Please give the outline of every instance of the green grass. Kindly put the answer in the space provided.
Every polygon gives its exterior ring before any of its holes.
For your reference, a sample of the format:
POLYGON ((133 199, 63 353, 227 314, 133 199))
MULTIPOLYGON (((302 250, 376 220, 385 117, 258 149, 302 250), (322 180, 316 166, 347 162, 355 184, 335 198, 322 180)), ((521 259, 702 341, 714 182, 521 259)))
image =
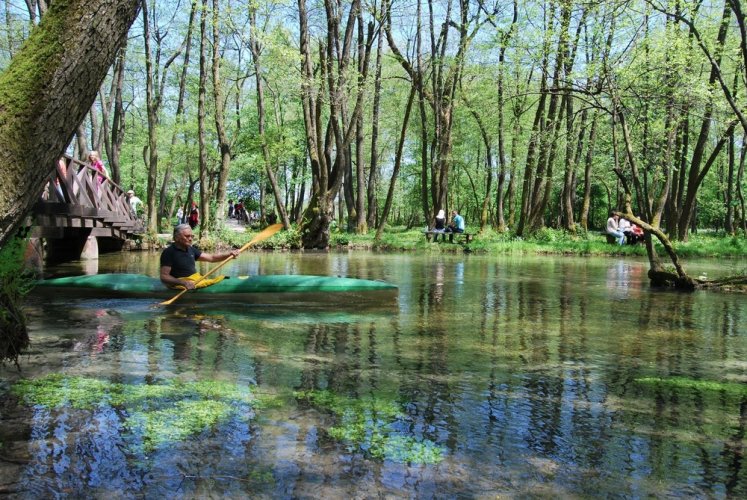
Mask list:
MULTIPOLYGON (((605 237, 597 231, 571 233, 563 230, 544 228, 529 236, 519 237, 511 232, 499 233, 491 229, 476 234, 470 245, 443 242, 435 243, 426 241, 421 227, 409 229, 400 226, 386 228, 379 242, 374 240, 376 230, 371 230, 366 234, 348 233, 338 228, 330 232, 330 249, 370 249, 386 251, 418 252, 435 254, 468 252, 495 255, 534 255, 541 254, 592 256, 646 256, 645 245, 621 246, 607 243, 605 237)), ((688 242, 673 242, 679 257, 719 257, 734 258, 747 256, 747 238, 740 236, 728 236, 711 232, 703 232, 690 236, 688 242)), ((239 247, 250 240, 257 232, 239 233, 225 229, 214 233, 210 238, 200 240, 199 244, 203 250, 208 251, 229 247, 239 247)), ((282 231, 255 246, 264 249, 300 249, 300 235, 295 226, 289 231, 282 231)), ((666 260, 665 252, 662 246, 656 241, 657 250, 661 257, 666 260)), ((473 227, 467 231, 476 231, 473 227)))

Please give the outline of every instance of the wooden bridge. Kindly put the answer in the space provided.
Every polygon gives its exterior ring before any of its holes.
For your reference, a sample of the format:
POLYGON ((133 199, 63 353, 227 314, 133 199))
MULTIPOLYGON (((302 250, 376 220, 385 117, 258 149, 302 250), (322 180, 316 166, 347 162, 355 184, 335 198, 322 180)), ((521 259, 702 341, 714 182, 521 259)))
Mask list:
POLYGON ((98 257, 99 249, 103 252, 121 250, 125 240, 145 232, 142 223, 132 213, 125 191, 118 185, 89 166, 66 156, 50 174, 48 183, 40 199, 34 206, 27 225, 31 227, 30 236, 36 251, 48 262, 57 262, 98 257), (42 246, 41 238, 47 244, 42 246))

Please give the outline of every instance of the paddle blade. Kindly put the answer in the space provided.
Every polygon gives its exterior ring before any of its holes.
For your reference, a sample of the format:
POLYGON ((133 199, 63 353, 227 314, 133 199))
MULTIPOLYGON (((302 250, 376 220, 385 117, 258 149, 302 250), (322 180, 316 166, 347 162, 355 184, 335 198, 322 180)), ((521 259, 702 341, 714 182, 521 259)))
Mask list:
POLYGON ((181 291, 176 295, 170 299, 162 302, 158 305, 169 305, 176 301, 179 297, 185 293, 186 293, 187 289, 185 289, 181 291))
POLYGON ((269 226, 262 231, 256 235, 247 243, 239 251, 242 252, 250 246, 257 243, 269 238, 281 230, 284 226, 280 223, 269 226))

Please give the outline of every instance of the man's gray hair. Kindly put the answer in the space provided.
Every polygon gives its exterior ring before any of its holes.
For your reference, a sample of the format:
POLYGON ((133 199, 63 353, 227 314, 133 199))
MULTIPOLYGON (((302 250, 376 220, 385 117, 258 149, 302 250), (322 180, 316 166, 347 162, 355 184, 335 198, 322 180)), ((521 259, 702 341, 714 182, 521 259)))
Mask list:
POLYGON ((187 229, 190 229, 191 227, 189 224, 185 223, 181 224, 178 224, 178 225, 174 227, 173 234, 173 238, 175 239, 179 234, 187 229))

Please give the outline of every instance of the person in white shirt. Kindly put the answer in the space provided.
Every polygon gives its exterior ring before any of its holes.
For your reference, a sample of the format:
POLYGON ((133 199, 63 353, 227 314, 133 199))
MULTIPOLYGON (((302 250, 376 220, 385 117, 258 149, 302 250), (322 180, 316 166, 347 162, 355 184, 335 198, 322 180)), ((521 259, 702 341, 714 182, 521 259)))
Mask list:
POLYGON ((626 240, 625 234, 620 230, 619 223, 619 216, 611 212, 607 222, 606 232, 616 238, 618 245, 624 245, 626 240))
POLYGON ((619 230, 625 235, 627 244, 634 244, 633 237, 633 230, 631 222, 624 218, 620 218, 618 225, 619 230))
POLYGON ((139 204, 142 204, 142 202, 135 194, 133 190, 130 190, 126 192, 127 198, 130 208, 131 214, 133 218, 137 218, 137 208, 139 204))

